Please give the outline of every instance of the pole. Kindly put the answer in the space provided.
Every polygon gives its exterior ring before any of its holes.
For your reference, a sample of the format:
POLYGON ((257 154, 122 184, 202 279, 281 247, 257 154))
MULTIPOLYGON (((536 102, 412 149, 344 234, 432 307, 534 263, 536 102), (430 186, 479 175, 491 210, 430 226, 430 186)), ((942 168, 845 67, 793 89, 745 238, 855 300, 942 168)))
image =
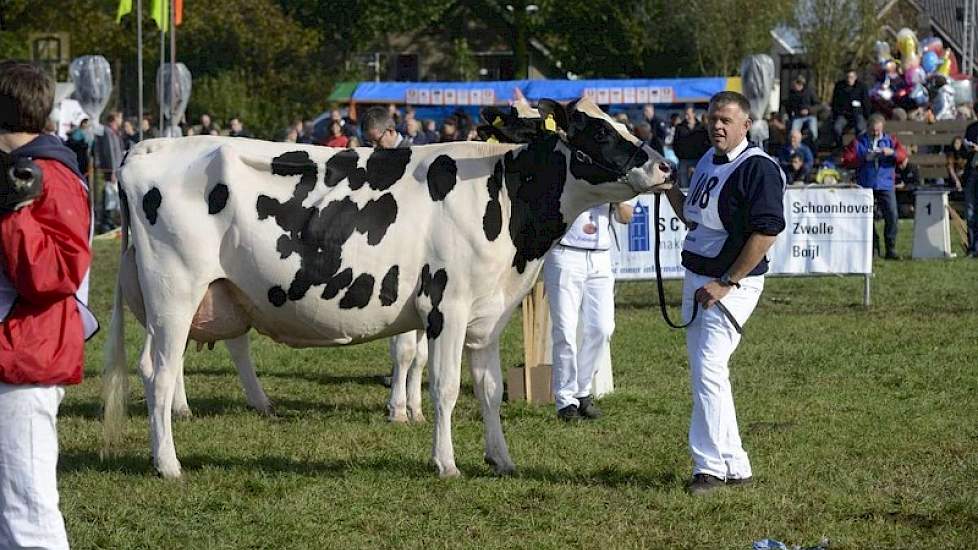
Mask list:
POLYGON ((864 274, 864 298, 863 302, 864 306, 869 307, 871 304, 871 282, 872 274, 866 273, 868 274, 864 274))
POLYGON ((141 142, 144 138, 142 126, 143 114, 143 46, 142 31, 142 0, 137 0, 137 45, 138 105, 138 136, 141 142))
MULTIPOLYGON (((162 87, 163 81, 162 79, 163 75, 163 70, 165 62, 165 33, 161 28, 160 33, 160 65, 159 69, 160 87, 160 92, 164 91, 162 87)), ((160 93, 159 98, 159 137, 164 137, 164 119, 163 100, 165 96, 165 93, 160 93)))
POLYGON ((176 34, 175 11, 175 0, 167 0, 170 5, 169 9, 170 27, 170 60, 171 74, 170 117, 170 122, 172 129, 173 137, 176 137, 176 133, 177 121, 174 120, 176 109, 176 90, 177 86, 176 81, 176 34))

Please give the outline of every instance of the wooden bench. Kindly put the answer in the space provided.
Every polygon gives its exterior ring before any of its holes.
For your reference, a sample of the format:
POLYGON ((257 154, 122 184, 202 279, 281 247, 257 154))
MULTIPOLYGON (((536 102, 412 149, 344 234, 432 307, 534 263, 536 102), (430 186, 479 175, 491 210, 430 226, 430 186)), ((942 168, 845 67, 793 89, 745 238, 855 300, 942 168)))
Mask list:
POLYGON ((971 121, 963 120, 950 120, 931 123, 912 121, 888 121, 886 125, 886 131, 896 136, 899 141, 909 150, 915 144, 919 151, 911 156, 911 162, 915 163, 920 169, 921 178, 926 179, 948 178, 945 154, 938 148, 950 145, 955 137, 963 137, 965 130, 971 121))

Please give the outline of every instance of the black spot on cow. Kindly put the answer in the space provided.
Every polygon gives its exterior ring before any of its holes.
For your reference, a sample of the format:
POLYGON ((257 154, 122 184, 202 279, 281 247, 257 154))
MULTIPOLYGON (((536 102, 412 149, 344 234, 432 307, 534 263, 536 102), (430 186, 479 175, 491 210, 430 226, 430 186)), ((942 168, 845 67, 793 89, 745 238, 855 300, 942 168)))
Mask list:
POLYGON ((376 199, 368 201, 360 212, 356 222, 356 229, 362 234, 367 234, 368 245, 378 245, 385 235, 387 230, 396 220, 398 208, 396 201, 391 193, 386 193, 376 199))
POLYGON ((382 281, 379 297, 382 306, 389 306, 396 302, 398 294, 398 285, 399 267, 396 265, 390 268, 382 281))
POLYGON ((441 201, 450 193, 457 183, 457 173, 458 169, 455 161, 447 155, 439 155, 429 166, 427 174, 427 183, 430 196, 433 201, 441 201))
POLYGON ((208 195, 207 201, 208 203, 208 213, 212 215, 216 214, 222 211, 226 205, 229 195, 228 186, 222 183, 217 183, 208 195))
POLYGON ((444 327, 444 314, 440 311, 439 306, 442 301, 448 281, 448 276, 445 269, 440 269, 432 275, 428 264, 423 266, 420 283, 419 297, 422 294, 429 296, 432 305, 432 309, 428 315, 426 328, 428 339, 437 339, 444 327))
POLYGON ((329 282, 326 285, 321 297, 328 300, 334 298, 338 295, 339 291, 349 286, 353 280, 352 269, 348 268, 331 278, 329 282))
POLYGON ((268 290, 268 296, 269 302, 273 305, 277 307, 281 307, 286 301, 286 294, 281 286, 275 286, 268 290))
POLYGON ((398 148, 394 149, 376 149, 368 159, 366 164, 367 180, 371 188, 381 191, 388 189, 404 176, 406 169, 411 157, 411 148, 398 148))
POLYGON ((367 306, 373 291, 374 281, 374 277, 368 274, 361 274, 352 283, 344 296, 340 301, 339 306, 342 309, 351 309, 356 308, 361 309, 367 306))
POLYGON ((326 170, 324 178, 325 185, 328 187, 333 187, 339 184, 343 179, 349 179, 349 185, 351 189, 356 190, 360 188, 366 182, 367 178, 366 170, 357 166, 359 156, 355 150, 343 150, 331 157, 326 163, 326 170))
POLYGON ((525 149, 508 152, 504 158, 504 181, 511 205, 509 232, 516 250, 512 265, 522 274, 528 262, 541 258, 566 231, 566 225, 560 211, 560 198, 566 181, 567 171, 567 159, 561 151, 555 150, 557 137, 553 136, 533 141, 525 149))
POLYGON ((490 198, 483 218, 483 227, 485 235, 489 241, 493 241, 499 236, 502 226, 502 211, 499 196, 503 180, 503 167, 502 160, 496 163, 493 173, 489 178, 487 184, 490 198))
POLYGON ((155 225, 158 218, 158 211, 161 205, 162 199, 161 193, 158 188, 154 187, 144 195, 142 203, 143 210, 147 219, 151 225, 155 225))
MULTIPOLYGON (((256 207, 260 221, 272 217, 284 232, 276 241, 276 248, 283 260, 297 254, 300 258, 300 265, 285 294, 286 298, 294 301, 302 299, 312 286, 327 285, 322 294, 323 299, 334 299, 341 289, 350 287, 341 301, 353 307, 364 307, 369 300, 369 294, 362 296, 368 281, 360 277, 353 281, 353 272, 348 270, 337 274, 341 267, 343 247, 355 231, 365 235, 369 244, 376 245, 380 243, 397 217, 397 203, 391 194, 387 193, 366 203, 362 209, 349 197, 331 201, 321 208, 301 206, 315 186, 317 179, 317 166, 304 151, 286 153, 272 160, 272 173, 279 175, 300 176, 291 198, 284 203, 265 195, 259 195, 256 207)), ((341 168, 350 169, 352 156, 339 153, 330 159, 340 158, 333 164, 337 173, 328 177, 334 187, 341 168)), ((370 277, 368 290, 372 291, 374 277, 370 277)))

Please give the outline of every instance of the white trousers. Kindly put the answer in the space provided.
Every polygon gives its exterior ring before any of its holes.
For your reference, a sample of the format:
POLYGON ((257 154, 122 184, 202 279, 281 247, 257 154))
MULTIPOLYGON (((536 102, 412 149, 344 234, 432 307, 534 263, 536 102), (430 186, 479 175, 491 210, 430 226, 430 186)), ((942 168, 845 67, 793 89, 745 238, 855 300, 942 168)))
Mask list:
POLYGON ((590 395, 596 367, 606 352, 614 327, 614 280, 611 270, 610 251, 588 251, 557 246, 549 253, 544 266, 544 279, 552 321, 553 363, 553 389, 557 409, 579 404, 578 399, 590 395), (583 324, 582 340, 578 350, 577 333, 579 316, 583 324))
MULTIPOLYGON (((715 306, 705 310, 701 306, 695 321, 687 328, 686 339, 690 368, 692 399, 692 413, 689 434, 689 442, 694 474, 704 473, 723 479, 752 477, 749 459, 740 439, 729 375, 728 363, 741 338, 726 316, 715 306)), ((721 302, 743 328, 758 302, 764 286, 764 276, 754 276, 740 280, 741 289, 733 288, 721 302)), ((682 308, 684 322, 691 316, 695 291, 714 278, 686 271, 684 283, 682 308)))
POLYGON ((68 544, 63 518, 60 512, 56 476, 58 456, 57 412, 65 391, 61 386, 11 385, 0 383, 0 549, 68 549, 68 544))

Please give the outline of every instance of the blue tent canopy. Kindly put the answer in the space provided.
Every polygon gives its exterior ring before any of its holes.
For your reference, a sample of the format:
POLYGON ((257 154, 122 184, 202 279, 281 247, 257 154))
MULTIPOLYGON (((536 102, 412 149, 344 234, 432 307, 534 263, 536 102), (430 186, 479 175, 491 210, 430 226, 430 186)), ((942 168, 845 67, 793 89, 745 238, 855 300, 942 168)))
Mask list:
POLYGON ((716 92, 730 89, 739 90, 739 80, 722 77, 699 77, 695 78, 645 79, 554 80, 528 80, 461 82, 363 82, 358 85, 351 98, 354 102, 407 104, 419 106, 465 106, 504 105, 513 99, 514 88, 519 88, 530 101, 548 98, 563 101, 573 100, 585 95, 601 105, 638 105, 648 103, 666 104, 707 101, 716 92))

